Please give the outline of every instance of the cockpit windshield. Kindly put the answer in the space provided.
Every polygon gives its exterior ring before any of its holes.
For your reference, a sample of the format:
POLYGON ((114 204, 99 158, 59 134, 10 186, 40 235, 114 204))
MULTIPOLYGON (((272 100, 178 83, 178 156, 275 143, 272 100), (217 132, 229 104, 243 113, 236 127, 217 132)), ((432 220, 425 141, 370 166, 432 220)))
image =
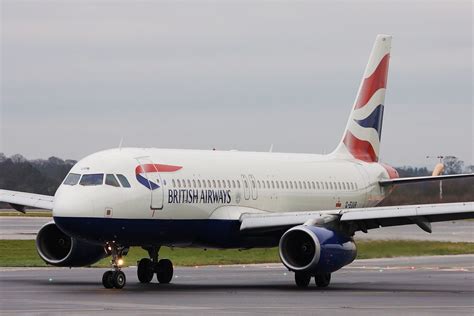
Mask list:
POLYGON ((102 185, 103 183, 104 174, 84 174, 81 179, 80 181, 80 185, 87 186, 89 186, 102 185))
POLYGON ((70 173, 65 179, 63 184, 67 185, 71 185, 72 186, 77 184, 78 183, 81 176, 80 174, 70 173))

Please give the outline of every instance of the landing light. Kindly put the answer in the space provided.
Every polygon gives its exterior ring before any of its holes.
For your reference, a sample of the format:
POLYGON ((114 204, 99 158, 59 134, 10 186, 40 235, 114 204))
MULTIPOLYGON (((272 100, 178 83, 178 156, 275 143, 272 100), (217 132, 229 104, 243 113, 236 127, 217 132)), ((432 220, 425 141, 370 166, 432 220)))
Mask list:
POLYGON ((123 259, 119 259, 117 263, 118 263, 119 266, 122 266, 124 262, 123 259))

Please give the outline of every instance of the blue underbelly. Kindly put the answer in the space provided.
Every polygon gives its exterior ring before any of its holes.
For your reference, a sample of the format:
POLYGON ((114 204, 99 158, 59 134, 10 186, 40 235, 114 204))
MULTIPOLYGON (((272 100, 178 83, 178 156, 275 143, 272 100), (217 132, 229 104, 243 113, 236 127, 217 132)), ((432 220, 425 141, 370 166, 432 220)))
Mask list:
POLYGON ((107 218, 75 217, 54 217, 55 222, 61 230, 73 237, 99 243, 114 241, 123 245, 135 246, 152 245, 211 247, 222 248, 247 247, 248 240, 240 235, 240 222, 236 220, 173 220, 151 219, 125 219, 107 218))

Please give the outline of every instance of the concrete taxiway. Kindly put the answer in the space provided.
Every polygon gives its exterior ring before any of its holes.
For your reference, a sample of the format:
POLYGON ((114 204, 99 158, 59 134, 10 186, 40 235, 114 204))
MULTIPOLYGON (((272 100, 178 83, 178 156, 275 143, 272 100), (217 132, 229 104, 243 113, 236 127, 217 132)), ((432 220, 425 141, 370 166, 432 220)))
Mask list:
MULTIPOLYGON (((392 227, 387 227, 379 229, 370 230, 367 234, 358 231, 355 236, 356 240, 362 240, 375 239, 380 240, 384 239, 429 240, 457 242, 474 242, 474 221, 452 221, 446 222, 432 223, 433 233, 429 234, 423 231, 417 225, 411 225, 392 227)), ((44 224, 52 220, 52 218, 44 217, 0 217, 0 239, 35 239, 38 231, 44 224)))
POLYGON ((279 264, 236 266, 219 266, 176 268, 173 284, 138 284, 135 267, 124 269, 129 281, 123 290, 108 290, 103 288, 100 281, 104 269, 81 268, 77 269, 47 268, 0 268, 0 306, 3 314, 64 314, 71 315, 97 314, 118 315, 141 314, 163 314, 167 315, 186 314, 200 315, 219 314, 259 314, 340 315, 344 314, 359 315, 417 315, 430 314, 443 315, 474 314, 474 255, 359 260, 335 273, 330 288, 318 289, 313 285, 304 291, 295 287, 293 281, 293 273, 289 273, 279 264))

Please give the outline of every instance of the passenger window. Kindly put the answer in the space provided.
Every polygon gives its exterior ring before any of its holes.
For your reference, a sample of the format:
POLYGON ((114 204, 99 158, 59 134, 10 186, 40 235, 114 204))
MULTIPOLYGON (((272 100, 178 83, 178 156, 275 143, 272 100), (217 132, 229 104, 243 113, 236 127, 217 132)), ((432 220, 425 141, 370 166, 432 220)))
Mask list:
POLYGON ((306 189, 307 189, 306 184, 307 183, 303 181, 303 188, 306 189))
POLYGON ((213 188, 216 188, 216 181, 214 180, 212 180, 212 184, 213 188))
POLYGON ((187 183, 188 187, 191 188, 191 182, 188 178, 187 183))
POLYGON ((231 188, 231 184, 230 180, 227 180, 227 187, 230 188, 231 188))
POLYGON ((275 184, 274 181, 271 181, 271 185, 273 189, 275 188, 275 184))
POLYGON ((240 188, 241 186, 240 181, 239 180, 235 181, 237 182, 237 187, 240 188))
POLYGON ((289 188, 288 183, 288 181, 285 181, 285 189, 288 189, 289 188))
POLYGON ((226 188, 226 182, 227 181, 223 180, 222 181, 223 188, 226 188))
POLYGON ((182 182, 183 188, 186 188, 186 180, 184 179, 182 179, 182 182))
POLYGON ((207 180, 208 188, 211 188, 211 181, 209 180, 207 180))
POLYGON ((316 182, 317 189, 320 190, 320 183, 318 182, 316 182))
POLYGON ((117 177, 122 186, 122 187, 126 188, 130 188, 131 186, 129 182, 125 176, 121 174, 117 174, 117 177))
POLYGON ((280 186, 283 190, 284 188, 284 182, 282 181, 280 181, 280 186))
POLYGON ((67 185, 71 185, 72 186, 77 184, 78 183, 81 176, 80 174, 70 173, 66 178, 63 183, 63 184, 67 185))
POLYGON ((217 187, 220 188, 221 188, 221 181, 219 180, 217 180, 217 187))
POLYGON ((175 179, 172 179, 172 184, 175 189, 176 185, 175 179))
POLYGON ((333 183, 331 182, 329 182, 330 186, 331 191, 333 188, 333 183))
POLYGON ((274 181, 276 182, 276 188, 279 189, 279 182, 278 181, 274 181))
POLYGON ((197 181, 197 184, 198 188, 201 188, 201 182, 199 178, 197 181))
POLYGON ((103 181, 104 175, 102 174, 86 174, 84 175, 83 175, 80 181, 80 185, 87 186, 103 185, 103 181))
POLYGON ((259 180, 257 180, 257 185, 258 189, 261 189, 261 184, 259 180))
POLYGON ((270 189, 270 183, 268 179, 266 182, 267 184, 267 188, 270 189))
POLYGON ((196 181, 194 179, 192 180, 193 188, 196 188, 196 181))
POLYGON ((346 187, 344 182, 342 182, 342 186, 345 191, 346 189, 346 187))
POLYGON ((235 180, 232 180, 232 188, 235 188, 236 187, 235 180))
POLYGON ((307 181, 307 188, 310 189, 311 189, 311 186, 310 181, 307 181))
POLYGON ((179 189, 181 186, 181 182, 178 178, 177 183, 179 189))
POLYGON ((289 181, 290 189, 293 189, 293 182, 291 181, 289 181))
POLYGON ((119 183, 113 174, 107 174, 105 180, 105 184, 108 185, 116 187, 120 187, 120 185, 119 183))

